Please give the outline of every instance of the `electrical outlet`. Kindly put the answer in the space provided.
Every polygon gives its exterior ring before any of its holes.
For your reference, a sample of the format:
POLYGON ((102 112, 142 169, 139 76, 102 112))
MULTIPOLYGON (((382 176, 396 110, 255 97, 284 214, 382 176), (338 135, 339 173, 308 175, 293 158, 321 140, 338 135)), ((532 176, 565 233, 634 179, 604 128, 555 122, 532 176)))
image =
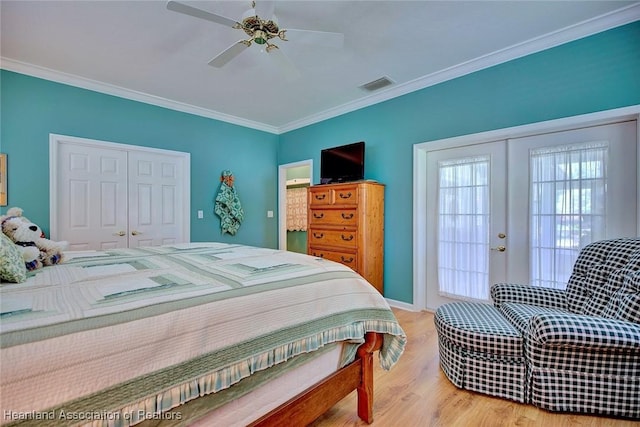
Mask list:
POLYGON ((275 213, 271 210, 268 210, 267 213, 267 217, 269 218, 273 218, 274 214, 275 213))

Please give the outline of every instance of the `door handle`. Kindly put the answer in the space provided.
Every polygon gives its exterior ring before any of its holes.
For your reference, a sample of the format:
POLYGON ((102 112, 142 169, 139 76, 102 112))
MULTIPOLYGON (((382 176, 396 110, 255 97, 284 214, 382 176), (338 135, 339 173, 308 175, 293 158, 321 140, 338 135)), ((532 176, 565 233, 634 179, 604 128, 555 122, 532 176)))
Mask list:
POLYGON ((131 235, 135 236, 141 234, 142 234, 144 233, 134 230, 131 233, 131 235))
POLYGON ((124 231, 120 231, 115 233, 112 235, 119 236, 121 237, 126 235, 126 232, 124 231))
POLYGON ((489 248, 493 251, 503 252, 506 251, 506 247, 502 245, 501 245, 494 248, 489 248))

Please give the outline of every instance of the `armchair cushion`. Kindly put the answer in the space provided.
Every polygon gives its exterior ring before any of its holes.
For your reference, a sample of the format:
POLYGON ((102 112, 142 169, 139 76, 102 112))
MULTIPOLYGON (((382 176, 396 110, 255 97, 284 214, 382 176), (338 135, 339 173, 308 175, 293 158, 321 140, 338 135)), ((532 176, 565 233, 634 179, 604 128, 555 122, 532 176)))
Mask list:
POLYGON ((629 263, 633 255, 638 253, 638 239, 626 238, 605 240, 592 243, 582 249, 574 265, 573 272, 567 284, 566 297, 569 310, 575 313, 597 316, 603 316, 612 295, 622 286, 625 273, 629 271, 629 263))
POLYGON ((605 317, 628 321, 640 324, 640 250, 632 256, 632 258, 624 269, 624 276, 623 285, 617 290, 613 294, 607 306, 604 311, 603 316, 605 317))
POLYGON ((508 302, 497 307, 500 312, 510 323, 514 325, 521 335, 522 334, 525 338, 528 336, 530 328, 530 322, 533 317, 540 314, 554 313, 571 314, 571 313, 565 310, 561 310, 554 308, 538 306, 527 304, 508 302))
MULTIPOLYGON (((530 318, 528 339, 539 346, 552 347, 563 347, 575 351, 579 349, 588 349, 621 352, 640 352, 640 325, 629 322, 570 313, 540 313, 530 318)), ((636 373, 640 374, 639 366, 636 373)))

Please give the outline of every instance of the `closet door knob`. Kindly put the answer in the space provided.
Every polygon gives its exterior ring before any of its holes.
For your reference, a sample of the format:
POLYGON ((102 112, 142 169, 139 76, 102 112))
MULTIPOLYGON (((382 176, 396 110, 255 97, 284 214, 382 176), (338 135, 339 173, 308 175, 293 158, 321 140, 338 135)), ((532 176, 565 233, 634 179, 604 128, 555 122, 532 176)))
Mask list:
POLYGON ((142 234, 144 233, 134 230, 131 233, 131 235, 135 236, 141 234, 142 234))
POLYGON ((113 234, 116 236, 121 236, 121 237, 126 235, 126 232, 124 231, 120 231, 116 233, 113 234))

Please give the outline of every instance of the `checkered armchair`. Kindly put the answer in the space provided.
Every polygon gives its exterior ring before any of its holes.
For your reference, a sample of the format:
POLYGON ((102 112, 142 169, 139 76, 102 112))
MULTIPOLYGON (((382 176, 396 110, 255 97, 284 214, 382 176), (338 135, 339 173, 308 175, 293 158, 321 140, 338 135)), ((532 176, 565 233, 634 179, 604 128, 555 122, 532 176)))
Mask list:
POLYGON ((492 286, 491 293, 495 308, 522 334, 526 368, 525 401, 552 411, 591 413, 640 419, 640 302, 640 238, 604 240, 587 245, 579 254, 566 290, 562 291, 525 285, 501 283, 492 286))

